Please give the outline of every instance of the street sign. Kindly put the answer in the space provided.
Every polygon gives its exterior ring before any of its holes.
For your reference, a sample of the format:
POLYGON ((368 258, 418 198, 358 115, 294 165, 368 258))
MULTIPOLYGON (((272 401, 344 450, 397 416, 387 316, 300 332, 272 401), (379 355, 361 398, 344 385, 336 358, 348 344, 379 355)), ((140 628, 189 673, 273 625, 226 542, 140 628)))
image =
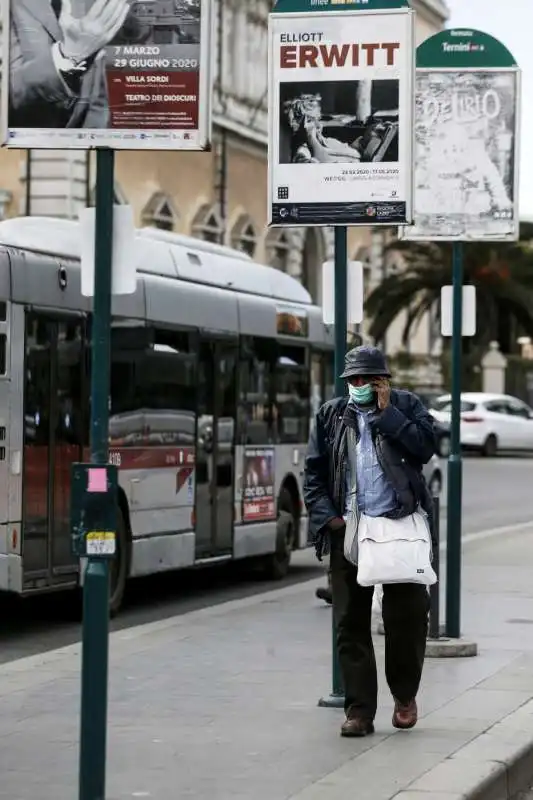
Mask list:
POLYGON ((2 52, 10 55, 4 59, 3 86, 4 143, 10 148, 32 148, 83 149, 106 147, 114 149, 151 150, 205 150, 209 147, 211 115, 212 0, 103 0, 81 3, 77 0, 61 0, 57 15, 53 0, 6 0, 2 52), (85 16, 75 8, 85 6, 85 16))
MULTIPOLYGON (((462 322, 461 335, 464 337, 473 337, 476 333, 476 288, 472 285, 464 285, 462 291, 462 322)), ((446 285, 441 288, 441 336, 450 338, 453 334, 453 285, 446 285)))
POLYGON ((400 230, 400 239, 452 242, 452 287, 443 287, 441 295, 442 335, 451 335, 451 383, 450 456, 448 462, 446 612, 446 634, 451 638, 460 638, 461 630, 462 502, 461 403, 462 373, 462 336, 475 334, 475 288, 464 286, 464 241, 515 241, 519 234, 518 196, 519 126, 519 96, 520 74, 515 60, 507 48, 495 38, 475 29, 450 29, 429 38, 417 50, 415 133, 415 165, 414 226, 400 230))
POLYGON ((356 2, 332 0, 279 0, 269 18, 269 224, 277 226, 400 225, 412 222, 412 137, 414 58, 414 13, 405 0, 372 0, 356 2))
POLYGON ((518 189, 519 163, 520 74, 512 54, 497 40, 477 30, 451 29, 435 35, 418 47, 417 56, 415 125, 415 163, 414 225, 400 230, 400 238, 412 240, 444 241, 515 241, 519 234, 518 189))
MULTIPOLYGON (((364 276, 363 263, 358 261, 349 261, 347 267, 347 291, 346 295, 347 313, 347 324, 361 324, 364 316, 363 308, 364 298, 364 276)), ((323 320, 325 324, 330 325, 335 323, 335 315, 334 270, 335 266, 333 261, 328 261, 323 264, 322 271, 322 302, 323 320)))
MULTIPOLYGON (((348 280, 347 225, 377 226, 412 223, 412 132, 414 72, 414 15, 407 0, 278 0, 269 18, 269 120, 268 201, 269 224, 283 226, 334 226, 334 263, 324 267, 324 318, 333 320, 335 330, 334 365, 336 397, 346 394, 346 385, 342 377, 347 341, 348 312, 355 322, 363 313, 358 301, 362 296, 362 276, 355 278, 358 268, 352 271, 352 291, 348 280)), ((321 707, 344 707, 344 695, 338 655, 336 625, 332 617, 332 692, 318 701, 321 707)))
MULTIPOLYGON (((126 295, 135 293, 137 285, 137 256, 133 208, 128 205, 115 205, 113 209, 112 260, 112 295, 126 295)), ((80 228, 81 293, 85 296, 94 297, 96 209, 91 207, 82 210, 79 216, 80 228)))

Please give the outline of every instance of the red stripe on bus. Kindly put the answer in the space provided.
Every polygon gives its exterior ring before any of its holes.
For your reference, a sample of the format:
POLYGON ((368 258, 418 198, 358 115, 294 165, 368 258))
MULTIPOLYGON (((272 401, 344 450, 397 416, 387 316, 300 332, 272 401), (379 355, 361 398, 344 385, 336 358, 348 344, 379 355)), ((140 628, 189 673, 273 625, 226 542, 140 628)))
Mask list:
MULTIPOLYGON (((154 447, 152 448, 114 448, 110 450, 110 459, 113 464, 112 454, 115 455, 114 463, 120 462, 120 469, 125 470, 131 469, 178 468, 177 491, 182 487, 194 469, 195 463, 195 448, 154 447)), ((23 491, 24 495, 24 515, 26 519, 46 519, 48 514, 49 458, 49 447, 45 445, 25 445, 24 452, 23 491)), ((68 526, 68 511, 70 499, 71 469, 72 463, 81 460, 86 462, 90 461, 90 451, 85 447, 81 453, 79 446, 60 443, 54 449, 55 473, 53 502, 57 521, 63 520, 68 526)))
POLYGON ((178 494, 190 477, 194 471, 193 467, 183 467, 178 469, 176 479, 176 494, 178 494))
POLYGON ((110 448, 109 462, 115 464, 122 470, 149 469, 157 469, 172 467, 195 467, 195 452, 194 448, 157 447, 137 448, 110 448))

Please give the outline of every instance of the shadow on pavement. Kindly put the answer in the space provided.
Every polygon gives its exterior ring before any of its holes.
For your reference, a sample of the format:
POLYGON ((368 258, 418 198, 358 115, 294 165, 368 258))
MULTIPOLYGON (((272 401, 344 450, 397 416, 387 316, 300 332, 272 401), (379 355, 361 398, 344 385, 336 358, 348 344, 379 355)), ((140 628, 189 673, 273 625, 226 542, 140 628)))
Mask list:
MULTIPOLYGON (((236 563, 229 565, 192 570, 176 571, 134 580, 130 582, 122 611, 110 624, 110 630, 118 630, 183 614, 195 610, 310 580, 323 574, 323 566, 298 554, 300 563, 293 565, 286 579, 276 582, 266 580, 258 570, 248 565, 236 563)), ((0 595, 0 663, 75 643, 81 638, 81 591, 69 591, 23 598, 5 594, 0 595)))

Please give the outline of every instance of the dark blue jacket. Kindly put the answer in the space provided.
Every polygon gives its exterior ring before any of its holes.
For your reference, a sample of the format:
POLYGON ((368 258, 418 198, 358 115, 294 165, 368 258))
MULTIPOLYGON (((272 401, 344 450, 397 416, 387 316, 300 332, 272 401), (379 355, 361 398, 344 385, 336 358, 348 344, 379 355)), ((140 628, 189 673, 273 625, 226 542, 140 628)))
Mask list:
MULTIPOLYGON (((371 415, 369 420, 375 448, 381 467, 397 494, 398 508, 391 516, 401 517, 412 514, 420 504, 432 520, 433 502, 421 470, 437 451, 437 443, 434 420, 417 397, 409 391, 392 390, 389 407, 371 415)), ((324 542, 331 520, 344 516, 345 506, 347 454, 347 397, 333 399, 320 408, 310 437, 305 465, 304 500, 309 516, 310 532, 317 546, 317 555, 327 551, 324 542)))

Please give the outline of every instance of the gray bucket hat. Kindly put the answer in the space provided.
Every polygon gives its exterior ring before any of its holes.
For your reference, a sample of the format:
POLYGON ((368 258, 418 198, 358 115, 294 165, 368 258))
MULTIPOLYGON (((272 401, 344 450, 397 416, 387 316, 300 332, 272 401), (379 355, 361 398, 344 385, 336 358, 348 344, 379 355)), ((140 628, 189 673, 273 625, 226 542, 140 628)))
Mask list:
POLYGON ((388 368, 384 355, 378 348, 364 345, 355 348, 349 351, 345 357, 345 368, 340 378, 348 378, 356 376, 381 376, 390 378, 391 374, 388 368))

